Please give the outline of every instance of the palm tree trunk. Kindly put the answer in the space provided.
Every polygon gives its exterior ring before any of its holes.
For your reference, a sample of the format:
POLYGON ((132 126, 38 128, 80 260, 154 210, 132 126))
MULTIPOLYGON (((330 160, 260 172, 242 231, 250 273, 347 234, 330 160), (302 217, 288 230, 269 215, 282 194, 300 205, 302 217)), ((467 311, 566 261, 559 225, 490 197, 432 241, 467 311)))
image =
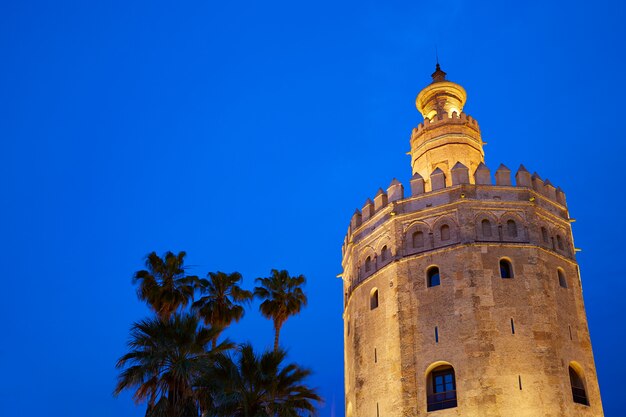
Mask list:
POLYGON ((274 328, 275 328, 274 348, 274 352, 276 352, 278 350, 279 346, 279 341, 280 329, 281 325, 275 322, 274 328))

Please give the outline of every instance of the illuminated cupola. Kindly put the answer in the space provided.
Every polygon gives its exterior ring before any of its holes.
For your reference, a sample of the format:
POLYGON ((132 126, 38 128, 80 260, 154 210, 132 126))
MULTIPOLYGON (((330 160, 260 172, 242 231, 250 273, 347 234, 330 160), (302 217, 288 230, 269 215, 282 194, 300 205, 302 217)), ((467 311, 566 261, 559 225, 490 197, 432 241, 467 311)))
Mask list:
POLYGON ((463 87, 455 83, 445 80, 447 74, 441 70, 440 65, 437 63, 435 72, 431 75, 433 81, 419 93, 416 99, 416 107, 423 117, 432 120, 436 116, 441 116, 445 113, 452 118, 452 113, 456 112, 458 116, 462 111, 467 97, 466 92, 463 87))
MULTIPOLYGON (((436 69, 432 76, 432 82, 419 93, 416 99, 416 107, 424 118, 424 122, 419 124, 413 131, 411 139, 411 153, 413 174, 418 174, 427 180, 438 167, 444 173, 446 185, 451 185, 451 169, 458 161, 465 165, 472 174, 484 159, 483 145, 478 124, 472 117, 462 112, 467 96, 464 88, 458 84, 446 80, 446 74, 437 63, 436 69)), ((432 185, 427 183, 426 189, 431 191, 432 185)))

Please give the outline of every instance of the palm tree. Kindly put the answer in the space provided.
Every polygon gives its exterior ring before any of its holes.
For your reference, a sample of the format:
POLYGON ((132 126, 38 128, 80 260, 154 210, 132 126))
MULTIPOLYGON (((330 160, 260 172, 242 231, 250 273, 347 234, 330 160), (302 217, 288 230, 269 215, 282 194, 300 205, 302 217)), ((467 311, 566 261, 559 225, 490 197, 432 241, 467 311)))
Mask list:
POLYGON ((118 377, 114 395, 118 395, 123 390, 135 389, 133 397, 136 403, 147 402, 146 417, 190 417, 199 415, 199 408, 196 394, 193 389, 193 383, 196 378, 212 366, 215 355, 233 347, 232 343, 224 342, 209 351, 208 346, 219 330, 201 326, 199 320, 195 315, 174 313, 167 321, 157 318, 150 318, 134 323, 131 329, 131 337, 128 343, 130 350, 118 360, 116 367, 123 370, 118 377))
POLYGON ((235 360, 229 355, 222 354, 218 355, 213 369, 198 380, 200 401, 206 416, 211 417, 297 417, 305 413, 309 415, 315 414, 314 402, 322 402, 315 390, 304 384, 304 380, 312 372, 293 363, 282 366, 286 353, 282 349, 264 352, 261 356, 255 354, 250 344, 244 344, 239 347, 235 360))
MULTIPOLYGON (((250 301, 254 295, 251 292, 243 289, 238 285, 242 280, 241 274, 237 272, 229 274, 219 271, 216 273, 210 272, 207 279, 200 279, 198 285, 202 294, 206 294, 193 304, 193 309, 197 311, 199 315, 204 321, 205 324, 209 324, 213 327, 222 329, 228 327, 233 321, 238 322, 244 315, 244 309, 242 304, 250 301)), ((214 348, 219 334, 212 341, 214 348)))
POLYGON ((137 271, 133 279, 133 283, 140 282, 136 292, 140 300, 145 301, 156 313, 159 318, 166 321, 181 306, 186 306, 193 296, 198 278, 194 276, 186 276, 183 264, 186 254, 183 250, 176 255, 168 250, 165 254, 163 259, 152 251, 146 258, 146 270, 137 271))
POLYGON ((273 320, 275 333, 274 346, 274 350, 277 351, 279 346, 279 336, 281 328, 285 321, 291 316, 299 313, 302 307, 307 305, 307 298, 301 287, 305 282, 305 277, 302 275, 291 277, 286 270, 281 270, 271 269, 271 277, 255 279, 261 285, 254 288, 254 295, 260 299, 264 300, 259 307, 260 312, 267 318, 273 320))

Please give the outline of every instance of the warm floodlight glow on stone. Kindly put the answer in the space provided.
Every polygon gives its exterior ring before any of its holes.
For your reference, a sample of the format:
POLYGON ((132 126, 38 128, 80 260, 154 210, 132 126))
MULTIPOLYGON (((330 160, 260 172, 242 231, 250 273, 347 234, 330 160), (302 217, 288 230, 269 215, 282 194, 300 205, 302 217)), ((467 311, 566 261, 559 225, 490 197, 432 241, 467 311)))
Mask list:
POLYGON ((438 64, 432 80, 417 96, 416 105, 425 121, 412 131, 410 195, 404 196, 404 186, 395 179, 352 216, 342 250, 344 305, 345 387, 347 417, 427 416, 502 417, 576 416, 603 417, 603 411, 583 301, 568 209, 563 191, 520 166, 512 183, 510 170, 501 164, 495 172, 495 184, 484 161, 483 143, 477 121, 462 111, 467 97, 464 88, 447 80, 438 64))

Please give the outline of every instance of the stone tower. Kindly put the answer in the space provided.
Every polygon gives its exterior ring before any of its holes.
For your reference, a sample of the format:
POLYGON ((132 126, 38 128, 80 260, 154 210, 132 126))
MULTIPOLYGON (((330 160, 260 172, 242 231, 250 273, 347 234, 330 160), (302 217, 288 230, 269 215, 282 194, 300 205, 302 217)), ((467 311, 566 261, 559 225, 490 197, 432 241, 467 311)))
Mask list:
POLYGON ((477 121, 463 112, 467 94, 460 85, 447 81, 438 64, 431 83, 417 95, 416 106, 425 121, 413 130, 410 141, 412 173, 408 194, 396 179, 352 216, 342 250, 343 262, 346 417, 454 416, 473 417, 552 417, 603 416, 602 406, 585 312, 568 211, 563 191, 520 166, 512 182, 510 169, 500 164, 492 183, 490 169, 484 163, 483 143, 477 121))

